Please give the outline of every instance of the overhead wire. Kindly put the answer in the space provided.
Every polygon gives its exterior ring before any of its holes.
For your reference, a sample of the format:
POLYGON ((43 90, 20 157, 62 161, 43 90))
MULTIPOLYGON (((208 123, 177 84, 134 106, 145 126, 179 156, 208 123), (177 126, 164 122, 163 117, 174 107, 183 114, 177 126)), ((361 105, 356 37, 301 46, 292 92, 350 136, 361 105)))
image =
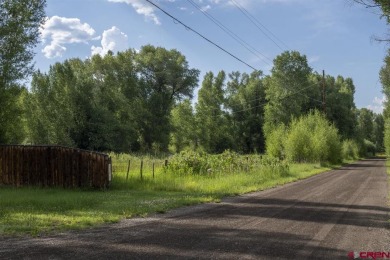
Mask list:
POLYGON ((256 28, 260 31, 277 46, 280 50, 285 51, 276 41, 277 41, 283 45, 287 50, 290 49, 286 44, 273 33, 254 16, 244 7, 238 3, 234 0, 230 0, 236 7, 250 22, 254 24, 256 28), (264 32, 267 31, 268 33, 264 32), (271 36, 268 35, 270 34, 271 36))
MULTIPOLYGON (((275 101, 281 101, 296 95, 300 95, 318 102, 322 104, 322 101, 309 97, 301 93, 303 91, 308 89, 312 87, 316 87, 318 85, 315 83, 313 83, 305 87, 291 93, 289 93, 282 97, 276 99, 275 101)), ((262 107, 268 104, 269 103, 268 99, 267 101, 261 103, 261 104, 247 108, 235 111, 231 111, 231 115, 243 112, 262 107)), ((264 99, 264 97, 260 97, 262 98, 251 99, 253 100, 248 100, 248 102, 252 102, 257 100, 264 99)), ((216 118, 221 116, 223 115, 214 115, 216 116, 211 116, 216 118)), ((221 110, 221 108, 215 108, 215 110, 221 110)), ((229 107, 228 110, 230 109, 229 107)))
POLYGON ((204 15, 220 28, 222 30, 235 40, 242 46, 257 57, 258 58, 268 65, 272 65, 270 63, 265 61, 264 59, 266 59, 271 62, 273 61, 265 55, 259 51, 254 47, 244 40, 239 36, 218 20, 208 12, 204 10, 197 4, 192 0, 187 0, 190 4, 200 11, 204 15))
POLYGON ((256 71, 257 71, 257 69, 246 62, 239 58, 235 55, 225 49, 219 45, 209 39, 194 29, 188 26, 178 19, 172 15, 153 2, 149 0, 144 0, 158 9, 166 15, 173 19, 185 27, 185 29, 189 30, 193 32, 202 38, 216 47, 229 55, 238 61, 244 64, 250 68, 256 71))
MULTIPOLYGON (((169 13, 153 2, 149 0, 144 0, 158 9, 166 15, 173 19, 174 22, 181 24, 184 28, 193 32, 202 38, 216 47, 229 55, 238 61, 244 64, 249 67, 255 71, 257 71, 257 69, 247 63, 222 47, 209 39, 194 29, 188 26, 178 19, 169 13)), ((275 35, 264 26, 245 9, 241 6, 237 4, 235 0, 231 0, 240 10, 242 12, 254 23, 254 21, 248 17, 252 17, 261 25, 268 31, 277 39, 275 35)), ((282 97, 277 100, 280 101, 290 97, 296 95, 305 90, 311 87, 315 86, 315 84, 310 84, 310 85, 297 91, 288 94, 282 97)), ((266 101, 261 104, 245 109, 234 111, 234 113, 244 112, 250 110, 264 106, 270 102, 266 101)), ((259 99, 254 99, 248 102, 256 101, 263 98, 257 98, 259 99)), ((224 27, 227 31, 231 31, 221 24, 221 27, 224 27)), ((272 40, 275 44, 281 48, 277 43, 272 40)), ((209 18, 216 21, 218 21, 214 18, 209 18)), ((193 1, 189 1, 191 2, 197 5, 193 1)), ((261 30, 258 24, 257 27, 261 30)), ((279 41, 283 43, 280 39, 279 41)), ((234 36, 235 34, 232 32, 234 36)), ((215 22, 218 23, 220 22, 215 22)))

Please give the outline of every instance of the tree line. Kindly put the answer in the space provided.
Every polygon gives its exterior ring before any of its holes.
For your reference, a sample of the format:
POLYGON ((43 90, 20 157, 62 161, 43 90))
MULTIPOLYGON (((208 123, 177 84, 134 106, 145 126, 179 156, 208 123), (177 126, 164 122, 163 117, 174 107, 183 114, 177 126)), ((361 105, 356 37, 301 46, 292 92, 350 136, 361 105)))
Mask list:
POLYGON ((290 122, 315 110, 322 111, 328 121, 333 123, 342 139, 353 139, 358 142, 369 141, 381 148, 383 140, 380 128, 384 126, 382 116, 374 113, 367 109, 356 109, 353 97, 355 89, 352 79, 342 77, 324 76, 312 71, 305 56, 296 51, 287 51, 276 57, 270 75, 264 75, 260 70, 249 73, 233 72, 228 74, 223 71, 217 73, 209 72, 204 75, 196 100, 192 98, 198 83, 199 70, 189 67, 187 60, 179 51, 146 45, 138 52, 131 49, 115 54, 111 52, 103 57, 96 55, 84 60, 76 58, 52 65, 46 74, 39 71, 33 73, 30 89, 22 88, 17 92, 15 105, 20 114, 14 118, 17 124, 8 133, 8 143, 57 144, 101 151, 130 152, 179 152, 185 149, 200 149, 209 153, 220 153, 228 149, 242 153, 265 152, 266 138, 282 124, 287 126, 290 122), (324 90, 326 98, 326 111, 322 99, 324 90))
MULTIPOLYGON (((1 106, 0 143, 57 144, 101 151, 130 152, 179 152, 186 149, 201 150, 210 153, 220 153, 228 149, 241 153, 263 153, 275 136, 281 140, 276 153, 283 157, 296 146, 290 144, 296 130, 307 123, 300 123, 302 119, 337 130, 335 137, 340 143, 351 144, 362 154, 366 151, 383 150, 384 117, 367 109, 357 109, 354 102, 355 87, 352 79, 338 76, 323 75, 314 71, 308 64, 306 56, 296 51, 286 51, 275 57, 269 76, 260 71, 249 73, 220 71, 216 73, 207 72, 199 85, 199 69, 190 67, 184 55, 177 51, 149 45, 143 47, 138 51, 131 49, 115 54, 111 52, 104 56, 96 55, 83 60, 76 58, 53 64, 47 72, 34 71, 27 65, 33 58, 32 48, 37 43, 38 29, 44 20, 44 0, 26 1, 5 0, 1 2, 2 21, 0 33, 2 37, 0 41, 0 102, 1 106), (20 80, 32 74, 31 86, 27 89, 20 80), (197 100, 193 97, 198 85, 197 100)), ((321 131, 314 126, 297 135, 301 137, 313 131, 321 131)))

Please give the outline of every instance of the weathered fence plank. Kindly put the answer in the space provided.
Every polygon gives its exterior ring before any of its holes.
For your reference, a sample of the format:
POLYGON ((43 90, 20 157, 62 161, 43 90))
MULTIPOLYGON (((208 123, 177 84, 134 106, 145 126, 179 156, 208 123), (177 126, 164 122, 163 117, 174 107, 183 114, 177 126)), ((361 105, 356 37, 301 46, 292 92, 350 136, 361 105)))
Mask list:
POLYGON ((110 171, 111 158, 106 154, 73 148, 58 146, 35 146, 13 145, 0 145, 0 185, 11 185, 16 187, 29 185, 46 187, 53 186, 68 188, 79 187, 84 187, 107 188, 111 180, 110 171))

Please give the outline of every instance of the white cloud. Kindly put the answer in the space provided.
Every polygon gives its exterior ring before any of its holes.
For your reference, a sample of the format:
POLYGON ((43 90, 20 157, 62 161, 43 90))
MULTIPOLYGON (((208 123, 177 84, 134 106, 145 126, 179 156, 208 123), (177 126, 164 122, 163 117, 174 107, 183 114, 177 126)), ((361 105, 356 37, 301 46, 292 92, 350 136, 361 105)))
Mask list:
MULTIPOLYGON (((248 8, 255 4, 260 4, 258 3, 266 4, 279 3, 288 4, 292 4, 303 1, 309 1, 307 0, 234 0, 234 2, 231 0, 196 0, 198 4, 202 5, 202 10, 206 11, 212 8, 217 5, 225 6, 230 7, 238 5, 245 8, 248 8)), ((133 7, 138 14, 143 15, 146 19, 151 20, 157 25, 161 24, 160 20, 155 12, 156 8, 146 1, 144 0, 107 0, 108 2, 117 3, 124 3, 129 5, 133 7)), ((173 3, 178 2, 175 0, 158 0, 157 2, 173 3)), ((179 7, 180 11, 185 11, 188 9, 185 7, 179 7)))
POLYGON ((384 109, 384 103, 387 101, 385 96, 382 96, 382 98, 376 97, 375 97, 371 104, 366 107, 376 113, 382 113, 384 109))
POLYGON ((74 43, 83 43, 88 44, 89 41, 94 39, 95 31, 90 25, 86 23, 82 23, 79 18, 70 18, 55 16, 53 16, 47 19, 41 30, 41 37, 44 44, 47 43, 47 44, 42 51, 47 58, 61 57, 66 50, 66 47, 63 45, 74 43))
MULTIPOLYGON (((152 20, 155 24, 160 25, 161 23, 158 18, 154 12, 154 7, 153 7, 147 2, 143 0, 108 0, 109 2, 120 3, 125 3, 132 6, 138 14, 144 15, 146 18, 152 20)), ((173 1, 168 1, 171 2, 175 2, 173 1)))
POLYGON ((202 12, 205 12, 211 9, 211 6, 210 5, 206 5, 206 6, 201 7, 202 12))
POLYGON ((109 52, 107 51, 113 51, 114 53, 120 51, 124 50, 128 48, 128 37, 125 33, 121 32, 119 28, 118 28, 114 26, 112 28, 104 31, 102 35, 101 46, 101 47, 92 46, 91 49, 92 55, 99 54, 103 56, 109 52))

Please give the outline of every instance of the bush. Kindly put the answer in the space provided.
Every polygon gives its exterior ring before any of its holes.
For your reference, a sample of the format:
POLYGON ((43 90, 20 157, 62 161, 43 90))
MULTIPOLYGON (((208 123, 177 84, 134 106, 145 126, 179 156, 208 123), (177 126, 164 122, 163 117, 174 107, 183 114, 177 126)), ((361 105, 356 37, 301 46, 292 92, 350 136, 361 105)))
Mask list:
POLYGON ((384 140, 384 144, 387 157, 388 156, 390 156, 390 122, 387 121, 390 119, 386 119, 385 122, 384 140))
POLYGON ((342 142, 342 155, 343 159, 347 159, 351 160, 358 159, 359 157, 359 146, 356 141, 348 139, 342 142))
POLYGON ((247 173, 262 172, 266 173, 269 177, 276 176, 287 176, 289 172, 289 167, 287 163, 276 158, 259 155, 240 155, 234 152, 228 150, 220 154, 213 155, 202 152, 188 151, 184 151, 171 157, 168 165, 165 170, 169 173, 176 175, 207 175, 211 177, 218 175, 224 175, 233 173, 239 173, 243 172, 247 173))
POLYGON ((267 141, 267 153, 271 156, 276 156, 283 153, 289 161, 300 162, 325 162, 336 163, 341 161, 341 143, 337 128, 329 123, 323 115, 320 112, 316 111, 304 116, 293 120, 287 130, 284 132, 277 130, 270 134, 270 137, 267 141))
POLYGON ((372 142, 368 140, 365 139, 364 141, 364 145, 366 153, 366 156, 374 156, 376 152, 376 145, 372 142))
POLYGON ((286 128, 284 124, 280 124, 273 132, 271 132, 267 138, 266 144, 266 148, 267 154, 273 157, 277 158, 282 159, 285 157, 284 150, 284 145, 283 140, 285 140, 281 137, 284 137, 286 133, 286 128))

